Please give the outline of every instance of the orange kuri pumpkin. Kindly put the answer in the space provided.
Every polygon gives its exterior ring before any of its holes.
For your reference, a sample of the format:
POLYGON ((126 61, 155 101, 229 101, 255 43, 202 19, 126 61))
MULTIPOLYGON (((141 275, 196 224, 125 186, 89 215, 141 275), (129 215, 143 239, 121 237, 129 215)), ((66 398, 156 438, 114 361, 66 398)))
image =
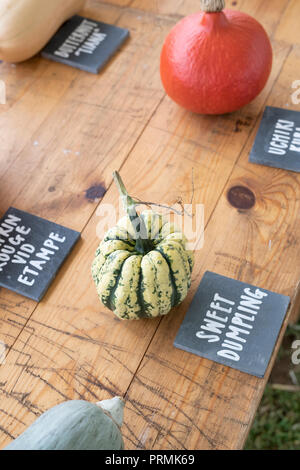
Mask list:
POLYGON ((222 114, 232 112, 241 108, 253 100, 262 90, 265 86, 270 74, 272 66, 272 47, 266 32, 259 22, 247 14, 238 11, 225 9, 225 0, 201 0, 202 11, 184 18, 171 30, 165 41, 161 54, 161 79, 167 93, 176 103, 193 112, 204 114, 222 114))

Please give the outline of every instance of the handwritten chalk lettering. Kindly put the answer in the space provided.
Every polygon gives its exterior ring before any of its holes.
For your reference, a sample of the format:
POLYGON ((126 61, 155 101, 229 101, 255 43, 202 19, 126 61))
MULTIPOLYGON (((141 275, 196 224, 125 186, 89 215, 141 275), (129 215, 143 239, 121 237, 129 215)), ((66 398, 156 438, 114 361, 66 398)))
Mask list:
POLYGON ((51 234, 50 232, 49 239, 56 241, 60 243, 64 243, 66 241, 66 237, 64 236, 65 237, 60 237, 59 235, 52 232, 51 234))
POLYGON ((9 261, 10 260, 10 256, 5 253, 1 252, 0 255, 0 261, 5 262, 9 261))
POLYGON ((227 337, 235 341, 238 341, 242 343, 246 343, 246 339, 240 336, 242 334, 249 335, 250 333, 250 332, 244 329, 231 325, 230 325, 228 329, 230 330, 226 333, 226 337, 227 337))
POLYGON ((6 222, 6 223, 15 227, 17 226, 20 221, 21 223, 21 219, 20 218, 15 216, 11 214, 8 214, 7 217, 4 222, 6 222))
POLYGON ((242 351, 243 349, 243 345, 241 344, 239 344, 227 339, 226 338, 222 344, 223 349, 224 348, 228 348, 234 351, 242 351))
POLYGON ((224 329, 228 320, 228 316, 221 316, 222 311, 227 314, 232 313, 232 308, 235 304, 235 302, 220 296, 217 292, 214 296, 213 302, 211 302, 210 307, 214 311, 208 310, 204 322, 207 323, 199 328, 210 333, 214 333, 217 335, 207 335, 203 332, 200 331, 196 333, 196 336, 201 339, 209 339, 209 342, 215 342, 220 341, 219 335, 222 333, 222 329, 224 329), (231 307, 227 308, 229 304, 231 307))
POLYGON ((253 329, 255 319, 263 304, 263 299, 269 295, 259 289, 245 288, 241 294, 239 303, 234 311, 235 302, 225 298, 216 293, 213 300, 210 305, 210 309, 206 313, 203 323, 200 327, 195 336, 201 340, 206 340, 210 343, 221 342, 221 349, 217 350, 217 355, 224 358, 230 359, 236 362, 240 361, 240 354, 243 350, 246 343, 253 329), (244 315, 249 312, 252 315, 244 315), (231 318, 230 324, 228 324, 231 318))
POLYGON ((216 302, 218 301, 226 303, 224 304, 233 305, 231 306, 235 305, 235 302, 234 302, 222 297, 221 297, 217 292, 214 297, 214 301, 216 302))
POLYGON ((245 328, 252 329, 253 329, 253 325, 248 324, 244 322, 243 321, 240 317, 241 316, 239 316, 234 315, 236 316, 232 319, 232 323, 235 325, 237 325, 245 328))
MULTIPOLYGON (((221 357, 230 359, 236 362, 240 361, 241 356, 236 351, 242 352, 253 327, 254 326, 242 320, 254 321, 256 317, 254 316, 246 318, 237 311, 233 316, 227 332, 225 333, 226 339, 222 344, 223 349, 218 351, 217 354, 221 357), (230 342, 227 341, 229 337, 230 342)), ((256 315, 261 308, 263 303, 263 299, 269 295, 257 288, 253 293, 250 288, 244 288, 244 294, 241 295, 239 304, 236 310, 247 309, 256 315)))
POLYGON ((34 279, 30 280, 29 279, 28 277, 23 275, 19 275, 18 278, 18 282, 27 286, 33 287, 32 286, 34 285, 35 281, 34 279))
POLYGON ((282 149, 279 149, 274 147, 270 147, 268 151, 269 154, 278 155, 286 155, 286 151, 282 149))
POLYGON ((3 253, 9 255, 14 254, 15 252, 15 248, 9 245, 4 245, 2 249, 1 250, 1 254, 3 253))
POLYGON ((93 54, 98 46, 106 39, 107 35, 108 34, 102 33, 101 33, 99 28, 96 29, 98 30, 94 32, 88 39, 84 44, 84 45, 79 48, 75 53, 76 57, 81 55, 81 53, 93 54))
POLYGON ((21 243, 25 241, 25 238, 20 236, 18 233, 15 237, 10 237, 8 240, 9 244, 15 246, 19 246, 21 243))
POLYGON ((225 324, 210 320, 211 319, 205 318, 204 320, 207 324, 206 326, 204 325, 201 326, 201 329, 204 330, 215 333, 220 334, 222 333, 222 329, 224 329, 226 325, 225 324))
MULTIPOLYGON (((30 229, 26 229, 26 228, 22 226, 18 226, 18 223, 21 222, 21 219, 10 214, 9 214, 5 220, 1 223, 0 228, 0 236, 7 238, 14 230, 18 232, 20 234, 26 235, 30 233, 30 229)), ((4 239, 0 238, 0 244, 4 243, 4 239)))
POLYGON ((45 247, 52 249, 56 251, 60 249, 59 248, 56 244, 55 246, 54 242, 50 239, 49 239, 45 241, 44 244, 45 247))
POLYGON ((31 254, 32 255, 35 251, 35 249, 33 245, 29 244, 25 244, 21 246, 20 249, 13 258, 12 261, 13 264, 26 264, 26 259, 29 259, 31 254))
POLYGON ((64 42, 59 49, 54 52, 54 55, 64 58, 69 58, 73 54, 79 56, 81 52, 83 52, 91 54, 106 37, 106 35, 100 32, 97 23, 84 19, 81 23, 64 42))
POLYGON ((286 155, 289 148, 293 130, 294 130, 295 124, 294 122, 285 120, 279 119, 276 124, 274 133, 273 133, 271 142, 269 148, 268 153, 278 155, 286 155))
POLYGON ((241 359, 240 358, 239 354, 231 350, 219 350, 217 354, 221 357, 229 359, 234 361, 237 362, 241 359))
POLYGON ((59 250, 61 244, 65 243, 66 237, 61 237, 58 233, 51 232, 48 237, 44 242, 42 247, 40 249, 35 255, 35 259, 31 259, 27 262, 23 257, 28 257, 28 253, 32 254, 36 252, 36 248, 31 245, 22 246, 20 251, 18 252, 17 257, 12 260, 12 262, 27 263, 23 270, 22 274, 20 274, 18 278, 18 282, 27 286, 33 286, 40 272, 42 272, 47 262, 51 260, 50 256, 54 256, 59 250))
POLYGON ((254 321, 256 317, 254 315, 250 316, 249 315, 241 314, 240 312, 236 312, 235 315, 236 317, 241 319, 244 320, 252 322, 254 321))
POLYGON ((206 317, 207 316, 209 318, 213 318, 214 320, 224 322, 226 323, 228 321, 228 317, 225 317, 225 318, 218 315, 218 312, 216 311, 210 312, 212 311, 207 311, 206 317))
POLYGON ((81 23, 57 51, 54 52, 55 55, 65 58, 69 58, 82 44, 88 37, 91 33, 96 26, 97 28, 97 23, 92 22, 86 19, 84 19, 81 23))
POLYGON ((293 130, 295 123, 292 121, 285 120, 279 119, 276 125, 276 129, 279 129, 284 130, 290 132, 293 130))
POLYGON ((20 225, 21 219, 9 213, 0 226, 0 272, 2 272, 4 268, 11 259, 11 255, 15 255, 16 251, 15 247, 20 246, 26 239, 21 235, 27 235, 30 233, 31 229, 24 226, 20 225), (16 236, 13 232, 17 232, 16 236))
POLYGON ((291 97, 293 104, 297 105, 300 104, 300 80, 295 80, 292 84, 292 88, 295 89, 296 89, 296 91, 292 93, 291 97))
POLYGON ((78 240, 81 235, 77 232, 56 224, 50 221, 15 208, 11 206, 0 221, 1 234, 0 237, 0 286, 9 289, 36 301, 40 301, 64 260, 69 254, 71 249, 78 240))
POLYGON ((242 352, 243 350, 243 345, 227 339, 222 343, 222 348, 226 348, 217 352, 217 354, 221 357, 233 360, 233 361, 238 362, 240 359, 240 355, 235 351, 242 352))
POLYGON ((294 152, 300 153, 300 128, 296 128, 296 132, 294 133, 292 142, 291 143, 290 150, 294 152))
POLYGON ((0 235, 3 237, 8 237, 10 233, 14 231, 14 227, 4 222, 3 222, 0 227, 0 235))
POLYGON ((264 376, 274 348, 282 322, 286 314, 290 301, 288 297, 265 290, 261 288, 208 271, 204 275, 192 303, 174 340, 174 346, 185 351, 258 377, 264 376), (213 324, 213 331, 209 331, 200 327, 208 327, 210 323, 204 319, 219 323, 219 325, 213 324), (244 308, 245 303, 253 314, 238 310, 244 308), (220 332, 214 333, 216 327, 220 332), (221 297, 222 301, 217 299, 221 297))
POLYGON ((294 132, 295 123, 291 121, 279 120, 276 124, 274 133, 273 134, 268 153, 279 155, 285 155, 289 149, 290 151, 300 153, 300 129, 298 126, 294 132))
POLYGON ((262 301, 243 295, 242 294, 241 299, 242 299, 240 303, 241 306, 244 306, 252 310, 252 309, 259 310, 260 306, 262 303, 262 301))
POLYGON ((244 292, 248 296, 242 296, 242 300, 238 306, 238 310, 243 312, 253 314, 251 315, 256 315, 257 313, 257 309, 258 305, 256 304, 255 306, 255 299, 258 301, 268 295, 258 289, 254 292, 251 292, 251 289, 248 288, 244 290, 244 292), (255 308, 256 310, 253 309, 255 308))
POLYGON ((263 297, 267 297, 268 295, 267 293, 260 290, 261 289, 256 289, 255 292, 251 292, 251 289, 249 288, 244 289, 244 291, 246 295, 259 300, 265 298, 263 297))

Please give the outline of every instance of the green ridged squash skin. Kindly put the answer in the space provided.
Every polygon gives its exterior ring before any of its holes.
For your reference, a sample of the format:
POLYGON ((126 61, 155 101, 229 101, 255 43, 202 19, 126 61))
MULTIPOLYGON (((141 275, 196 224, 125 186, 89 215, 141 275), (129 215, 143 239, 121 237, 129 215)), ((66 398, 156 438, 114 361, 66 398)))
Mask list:
POLYGON ((119 221, 117 225, 108 231, 98 248, 92 266, 92 274, 100 300, 104 305, 115 313, 121 320, 136 320, 142 318, 153 318, 168 314, 172 308, 182 302, 186 296, 191 284, 191 278, 194 260, 191 252, 186 249, 186 238, 179 230, 162 215, 151 211, 145 211, 140 214, 147 231, 145 238, 151 243, 151 249, 146 253, 137 252, 135 236, 130 219, 127 215, 119 221))
POLYGON ((43 413, 26 431, 8 445, 4 450, 123 450, 124 446, 123 439, 119 428, 115 422, 97 405, 81 400, 72 400, 60 404, 43 413))

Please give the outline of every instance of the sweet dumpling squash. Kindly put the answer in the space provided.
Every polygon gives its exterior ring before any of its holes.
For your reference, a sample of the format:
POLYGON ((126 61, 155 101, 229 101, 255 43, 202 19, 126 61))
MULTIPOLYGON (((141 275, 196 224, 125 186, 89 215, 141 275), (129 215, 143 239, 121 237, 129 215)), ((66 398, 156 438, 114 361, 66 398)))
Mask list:
POLYGON ((172 224, 161 215, 150 210, 137 215, 134 201, 127 193, 119 175, 115 173, 115 179, 123 198, 128 215, 121 219, 116 226, 109 230, 97 250, 92 267, 92 273, 101 302, 121 319, 128 320, 144 318, 152 318, 168 314, 172 308, 182 302, 186 296, 191 284, 191 277, 193 266, 193 254, 186 249, 186 240, 183 234, 172 224), (135 230, 139 225, 139 231, 135 230))
POLYGON ((85 0, 0 0, 0 60, 11 62, 20 62, 28 59, 40 51, 47 43, 63 23, 77 12, 83 7, 85 0))

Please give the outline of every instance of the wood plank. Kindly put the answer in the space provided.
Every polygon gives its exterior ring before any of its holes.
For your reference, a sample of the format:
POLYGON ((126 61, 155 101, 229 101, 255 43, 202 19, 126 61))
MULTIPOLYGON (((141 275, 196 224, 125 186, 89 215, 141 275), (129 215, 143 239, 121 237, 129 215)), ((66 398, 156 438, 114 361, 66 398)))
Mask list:
MULTIPOLYGON (((232 449, 242 448, 264 389, 279 346, 279 341, 267 374, 263 380, 175 349, 172 345, 190 301, 205 271, 208 270, 291 296, 293 305, 299 293, 300 266, 299 251, 300 235, 299 231, 300 211, 300 176, 295 173, 249 164, 248 158, 258 126, 249 140, 206 228, 204 248, 197 253, 193 287, 189 297, 174 315, 163 319, 149 347, 126 396, 128 420, 134 423, 133 434, 128 436, 128 446, 132 448, 145 446, 152 449, 232 449), (226 196, 228 189, 239 184, 252 190, 256 198, 255 207, 249 211, 239 211, 230 205, 226 196), (139 436, 137 441, 132 436, 139 436)), ((298 50, 291 53, 268 101, 268 105, 284 106, 289 99, 288 87, 291 70, 296 70, 300 66, 298 50)), ((287 324, 287 318, 281 332, 281 339, 287 324)))
MULTIPOLYGON (((3 155, 0 160, 0 181, 1 189, 0 212, 4 213, 11 205, 79 231, 83 229, 112 180, 112 170, 120 167, 138 138, 164 94, 157 71, 157 60, 161 44, 160 38, 170 27, 170 21, 158 20, 153 16, 144 13, 137 22, 135 13, 94 1, 88 3, 85 12, 86 16, 131 28, 131 39, 98 76, 78 71, 66 66, 54 63, 38 58, 15 67, 5 64, 0 66, 8 83, 8 103, 1 110, 0 118, 3 155)), ((12 344, 37 304, 2 290, 1 297, 2 303, 1 334, 8 347, 12 344)))
MULTIPOLYGON (((56 108, 32 136, 36 145, 29 144, 18 156, 13 165, 6 168, 5 177, 0 181, 3 192, 1 203, 2 210, 13 203, 44 216, 55 216, 55 221, 67 223, 72 219, 74 228, 80 229, 95 208, 90 203, 84 192, 93 184, 103 184, 104 189, 111 180, 112 168, 120 166, 143 129, 164 94, 152 60, 161 45, 156 35, 165 26, 161 23, 155 27, 152 17, 146 16, 137 25, 133 34, 134 38, 115 60, 114 66, 108 67, 105 73, 96 76, 85 74, 73 82, 56 108), (40 187, 33 187, 27 183, 36 176, 40 177, 37 182, 40 187), (76 216, 74 209, 81 206, 76 216), (53 189, 44 193, 43 188, 53 189), (16 197, 15 187, 20 189, 16 197), (123 117, 117 121, 116 115, 123 117), (145 79, 145 66, 148 74, 145 79), (102 172, 110 166, 107 173, 102 172)), ((131 26, 135 16, 131 13, 125 13, 118 24, 131 26)), ((49 95, 51 84, 47 76, 44 82, 39 79, 38 86, 49 95)), ((61 84, 58 80, 53 86, 54 90, 61 88, 61 84)), ((37 92, 34 88, 32 96, 37 92)))
MULTIPOLYGON (((83 73, 70 67, 60 66, 50 61, 42 60, 39 55, 25 62, 18 64, 1 63, 0 68, 0 77, 5 82, 7 94, 6 105, 0 106, 1 144, 0 177, 12 166, 27 143, 33 145, 38 142, 33 140, 33 136, 58 103, 62 100, 65 93, 73 84, 77 76, 82 77, 83 73)), ((120 15, 120 9, 111 5, 100 4, 99 0, 88 0, 82 14, 89 17, 90 15, 109 23, 115 23, 120 15)))
MULTIPOLYGON (((83 193, 104 175, 107 189, 110 183, 112 169, 122 167, 122 173, 133 193, 142 198, 171 203, 181 194, 187 202, 191 196, 191 170, 195 170, 195 202, 205 203, 209 242, 197 259, 193 287, 185 303, 162 321, 121 322, 99 304, 90 277, 90 265, 97 242, 96 232, 100 218, 95 213, 83 232, 82 240, 64 266, 44 299, 24 327, 31 308, 6 297, 5 310, 10 305, 14 314, 27 315, 0 371, 1 417, 1 447, 18 434, 44 410, 68 398, 83 398, 94 401, 116 394, 124 395, 128 389, 124 430, 127 448, 228 448, 241 446, 263 389, 242 374, 174 350, 171 343, 206 265, 214 267, 216 250, 219 246, 220 219, 229 234, 229 224, 247 235, 250 245, 253 240, 247 230, 247 220, 240 224, 240 215, 228 207, 224 194, 230 176, 262 109, 290 48, 287 44, 274 43, 276 58, 272 78, 259 98, 239 113, 215 118, 196 116, 181 110, 166 97, 148 124, 161 99, 158 70, 159 50, 164 36, 173 21, 147 13, 124 9, 118 25, 129 26, 136 38, 131 43, 131 56, 125 47, 114 69, 108 67, 97 83, 84 73, 72 83, 72 88, 66 92, 66 102, 57 106, 49 117, 49 136, 43 126, 37 135, 43 144, 39 157, 42 163, 35 166, 29 146, 23 150, 24 168, 42 169, 44 186, 40 183, 34 188, 24 188, 17 201, 63 223, 83 228, 96 208, 96 203, 82 202, 83 193), (76 154, 81 139, 76 140, 76 133, 85 123, 84 116, 90 123, 85 132, 94 142, 79 170, 75 166, 70 153, 64 153, 67 162, 62 177, 59 171, 62 156, 59 150, 72 150, 76 154), (59 130, 55 118, 61 119, 71 105, 80 123, 71 128, 70 124, 59 130), (125 126, 119 124, 120 103, 125 103, 125 126), (101 138, 109 139, 115 125, 118 131, 103 151, 101 138), (57 133, 64 140, 58 150, 50 137, 57 133), (138 125, 142 125, 130 149, 127 133, 135 133, 138 125), (52 173, 48 171, 47 150, 54 154, 52 173), (105 160, 105 166, 97 166, 95 152, 100 152, 105 160), (44 187, 51 188, 41 201, 35 202, 44 187), (56 205, 50 206, 58 187, 61 192, 56 205), (134 130, 130 128, 126 119, 129 114, 134 130), (102 112, 92 117, 94 110, 99 107, 102 112), (135 374, 145 353, 145 357, 135 378, 135 374), (123 152, 123 159, 119 159, 118 152, 123 152), (115 160, 108 159, 111 151, 115 160), (102 113, 109 113, 106 121, 102 113), (115 88, 109 87, 114 79, 115 88)), ((223 273, 239 273, 246 278, 250 273, 246 263, 232 257, 230 236, 221 247, 230 257, 228 262, 221 257, 220 267, 223 273)), ((246 178, 245 185, 258 177, 245 160, 249 141, 231 180, 246 178)), ((295 57, 291 56, 285 66, 281 81, 274 90, 277 106, 286 99, 286 70, 293 70, 295 57)), ((281 184, 276 171, 273 175, 276 195, 270 194, 270 208, 275 211, 282 198, 281 184)), ((99 209, 108 203, 117 206, 117 192, 112 186, 105 195, 99 209)), ((273 35, 278 21, 278 10, 271 10, 269 31, 273 35)), ((269 236, 270 219, 263 223, 264 235, 269 236)), ((292 209, 287 216, 289 233, 293 222, 292 209)), ((264 208, 261 201, 255 215, 258 219, 264 208)), ((254 1, 263 15, 263 2, 254 1)), ((265 269, 254 265, 252 270, 264 273, 265 269)), ((10 173, 20 182, 20 171, 10 173)), ((284 271, 286 279, 291 280, 290 271, 284 271)), ((281 248, 286 241, 283 237, 278 243, 281 248)), ((280 278, 279 289, 283 288, 285 281, 280 278)), ((113 213, 106 222, 113 223, 113 213)), ((240 258, 246 249, 242 244, 240 258)), ((16 336, 16 332, 8 329, 9 334, 16 336)), ((13 318, 8 310, 6 318, 13 318)), ((289 187, 296 184, 294 178, 289 187)), ((283 7, 286 2, 276 4, 283 7)), ((246 251, 246 262, 250 254, 246 251)))
MULTIPOLYGON (((10 436, 16 436, 43 410, 67 398, 81 398, 96 400, 114 394, 124 395, 158 325, 159 320, 124 323, 113 318, 111 313, 99 305, 94 287, 90 278, 90 263, 97 243, 96 234, 97 224, 102 221, 95 215, 84 231, 81 244, 77 246, 43 301, 36 309, 15 343, 0 374, 2 410, 9 410, 10 416, 1 420, 3 428, 1 446, 8 442, 10 436), (16 416, 22 423, 11 417, 16 416)), ((229 116, 221 116, 217 118, 193 115, 178 108, 167 98, 162 102, 159 112, 154 116, 122 169, 129 190, 139 197, 171 204, 178 195, 183 195, 185 201, 189 201, 191 196, 191 169, 195 167, 195 201, 205 202, 207 221, 214 209, 235 163, 248 138, 249 130, 255 123, 254 117, 259 113, 289 51, 289 47, 275 44, 277 53, 272 78, 264 91, 257 100, 242 111, 229 116)), ((137 421, 136 416, 133 421, 126 419, 124 428, 128 447, 131 441, 142 445, 138 434, 132 435, 132 429, 137 421)), ((117 208, 118 202, 116 189, 112 186, 104 197, 99 209, 110 203, 117 208)), ((151 440, 143 442, 145 447, 151 447, 151 440)), ((109 225, 113 224, 111 213, 108 219, 109 225)))
POLYGON ((40 126, 51 111, 60 100, 73 79, 78 72, 72 70, 67 72, 64 77, 54 75, 55 68, 52 64, 48 64, 36 58, 22 65, 1 64, 1 79, 5 81, 7 92, 7 103, 0 108, 1 142, 1 146, 0 177, 3 177, 8 168, 14 163, 17 157, 28 142, 33 146, 32 136, 36 129, 40 126))

